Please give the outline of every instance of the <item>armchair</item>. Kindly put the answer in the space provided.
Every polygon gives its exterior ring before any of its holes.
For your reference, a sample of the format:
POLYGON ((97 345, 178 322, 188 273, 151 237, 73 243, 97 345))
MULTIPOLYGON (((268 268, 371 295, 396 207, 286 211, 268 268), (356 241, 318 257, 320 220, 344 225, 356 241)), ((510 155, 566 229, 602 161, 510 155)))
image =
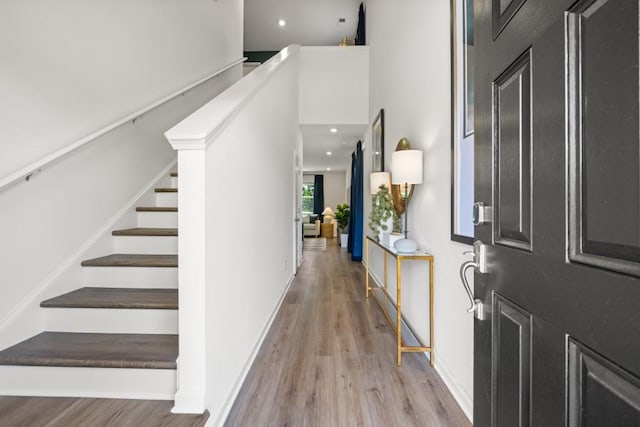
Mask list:
POLYGON ((319 237, 321 228, 320 225, 321 224, 320 220, 316 220, 312 223, 309 215, 304 215, 302 223, 303 223, 303 237, 319 237))

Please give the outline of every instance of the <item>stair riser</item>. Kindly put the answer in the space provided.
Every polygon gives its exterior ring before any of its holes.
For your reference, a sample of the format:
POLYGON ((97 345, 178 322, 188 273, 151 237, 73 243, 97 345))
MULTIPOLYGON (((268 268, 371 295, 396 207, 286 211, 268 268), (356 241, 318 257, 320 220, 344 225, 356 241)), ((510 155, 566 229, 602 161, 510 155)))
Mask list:
POLYGON ((154 236, 114 236, 114 252, 117 253, 140 254, 178 254, 178 237, 170 237, 164 236, 160 237, 154 236))
POLYGON ((45 319, 46 330, 57 332, 117 333, 166 334, 178 334, 178 310, 134 309, 105 309, 83 308, 43 308, 45 319))
POLYGON ((171 188, 178 188, 178 178, 176 177, 171 177, 171 188))
POLYGON ((30 366, 0 366, 0 395, 21 396, 40 396, 106 398, 164 400, 173 400, 176 390, 176 371, 171 369, 142 369, 96 368, 46 367, 30 366))
POLYGON ((169 193, 156 193, 156 206, 167 207, 174 207, 178 206, 178 193, 174 192, 169 193))
POLYGON ((86 286, 105 287, 144 288, 177 288, 178 280, 178 272, 177 268, 165 267, 83 267, 85 279, 84 283, 86 286))
POLYGON ((163 228, 178 228, 178 212, 137 212, 137 227, 163 228))

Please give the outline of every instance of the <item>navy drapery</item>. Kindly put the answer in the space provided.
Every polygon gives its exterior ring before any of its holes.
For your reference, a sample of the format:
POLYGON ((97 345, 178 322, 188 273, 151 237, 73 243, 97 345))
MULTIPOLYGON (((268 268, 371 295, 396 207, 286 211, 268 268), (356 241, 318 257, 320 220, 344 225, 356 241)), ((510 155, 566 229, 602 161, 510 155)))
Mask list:
POLYGON ((348 250, 351 254, 352 261, 361 261, 363 252, 363 159, 362 144, 360 140, 357 144, 356 151, 352 154, 351 195, 351 209, 349 227, 348 250))
POLYGON ((323 175, 314 175, 314 205, 313 210, 314 214, 321 215, 324 209, 324 198, 323 179, 323 175))
POLYGON ((356 36, 355 41, 355 45, 366 45, 365 24, 365 16, 364 5, 365 4, 361 3, 359 8, 358 21, 356 36))

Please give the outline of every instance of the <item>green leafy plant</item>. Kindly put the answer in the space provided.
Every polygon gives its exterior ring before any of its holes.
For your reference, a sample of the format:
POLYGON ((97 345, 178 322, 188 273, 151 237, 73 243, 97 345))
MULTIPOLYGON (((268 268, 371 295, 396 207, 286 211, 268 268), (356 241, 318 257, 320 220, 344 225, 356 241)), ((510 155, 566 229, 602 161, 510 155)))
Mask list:
POLYGON ((342 234, 346 234, 346 229, 349 223, 350 214, 350 210, 349 205, 345 203, 346 204, 341 204, 337 205, 335 214, 335 218, 338 224, 338 226, 342 234))
POLYGON ((393 200, 388 188, 382 184, 376 194, 372 198, 372 207, 369 219, 369 227, 372 232, 375 239, 378 240, 378 235, 380 230, 387 231, 387 221, 391 218, 393 218, 393 232, 398 227, 399 217, 393 205, 393 200))

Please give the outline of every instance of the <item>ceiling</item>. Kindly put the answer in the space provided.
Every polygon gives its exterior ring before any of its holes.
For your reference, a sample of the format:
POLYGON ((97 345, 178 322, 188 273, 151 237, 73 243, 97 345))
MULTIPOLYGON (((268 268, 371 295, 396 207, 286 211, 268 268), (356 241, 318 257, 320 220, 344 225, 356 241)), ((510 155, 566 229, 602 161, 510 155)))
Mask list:
POLYGON ((244 0, 244 51, 278 51, 291 44, 298 44, 307 46, 322 45, 337 45, 344 37, 353 38, 356 31, 359 6, 362 0, 244 0), (286 24, 283 28, 277 24, 280 19, 286 20, 286 24), (338 22, 342 17, 346 21, 338 22))
MULTIPOLYGON (((291 44, 298 44, 306 46, 336 45, 346 36, 351 39, 355 36, 358 19, 359 6, 362 0, 244 0, 244 51, 278 51, 291 44), (283 28, 277 24, 280 19, 287 21, 283 28)), ((308 172, 326 172, 328 167, 333 171, 344 171, 350 162, 350 157, 358 141, 366 130, 366 125, 305 125, 301 126, 303 138, 303 171, 308 172), (333 126, 339 129, 335 135, 328 130, 333 126), (327 151, 333 152, 331 156, 326 155, 327 151)))
POLYGON ((304 172, 326 172, 328 167, 333 171, 344 171, 350 163, 351 154, 354 150, 357 142, 362 139, 362 137, 367 128, 367 125, 302 125, 300 126, 303 137, 303 168, 304 172), (329 131, 333 127, 339 131, 334 134, 329 131), (325 154, 329 151, 331 155, 325 154))

